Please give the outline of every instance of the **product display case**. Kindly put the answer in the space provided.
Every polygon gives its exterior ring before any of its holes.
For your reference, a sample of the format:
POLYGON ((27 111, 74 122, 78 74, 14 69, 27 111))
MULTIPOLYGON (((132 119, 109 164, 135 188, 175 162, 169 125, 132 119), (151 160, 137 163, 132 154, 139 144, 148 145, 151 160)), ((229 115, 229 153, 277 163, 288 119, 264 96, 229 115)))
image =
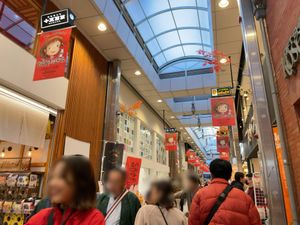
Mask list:
POLYGON ((134 152, 134 148, 135 134, 134 135, 135 129, 135 123, 136 119, 133 117, 132 117, 125 113, 120 113, 122 114, 118 117, 117 130, 117 139, 119 143, 123 143, 125 145, 125 149, 126 149, 131 152, 134 152))

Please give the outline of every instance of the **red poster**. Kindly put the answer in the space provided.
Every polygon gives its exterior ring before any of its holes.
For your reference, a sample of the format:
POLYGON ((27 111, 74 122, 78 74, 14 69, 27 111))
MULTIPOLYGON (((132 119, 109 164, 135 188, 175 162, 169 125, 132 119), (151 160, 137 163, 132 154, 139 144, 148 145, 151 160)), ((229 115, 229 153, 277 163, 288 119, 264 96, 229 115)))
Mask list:
POLYGON ((132 186, 138 185, 139 179, 139 175, 141 166, 141 162, 142 162, 141 158, 137 158, 128 156, 127 158, 126 165, 127 180, 126 181, 126 188, 128 189, 132 186))
POLYGON ((212 125, 215 126, 234 126, 236 121, 235 114, 235 105, 233 97, 221 97, 219 98, 211 98, 211 103, 212 121, 212 125))
POLYGON ((217 136, 217 151, 220 152, 229 152, 230 150, 229 136, 217 136))
POLYGON ((176 133, 166 133, 165 136, 165 150, 170 151, 177 151, 178 141, 178 134, 176 133))
POLYGON ((229 153, 227 152, 220 152, 219 158, 221 159, 228 160, 229 162, 230 156, 229 158, 229 153))
POLYGON ((188 162, 188 163, 192 164, 195 163, 196 159, 196 153, 194 151, 190 150, 189 149, 186 153, 187 158, 188 162))
POLYGON ((200 171, 201 170, 204 172, 210 172, 209 169, 208 165, 204 164, 206 163, 201 163, 200 167, 200 171))
POLYGON ((59 77, 64 77, 67 67, 69 45, 72 28, 67 28, 69 29, 65 29, 59 30, 46 32, 42 33, 39 37, 39 44, 37 53, 35 70, 33 79, 34 81, 59 77))
POLYGON ((200 167, 201 165, 201 161, 198 156, 197 158, 196 156, 196 159, 194 163, 192 164, 196 167, 200 167))

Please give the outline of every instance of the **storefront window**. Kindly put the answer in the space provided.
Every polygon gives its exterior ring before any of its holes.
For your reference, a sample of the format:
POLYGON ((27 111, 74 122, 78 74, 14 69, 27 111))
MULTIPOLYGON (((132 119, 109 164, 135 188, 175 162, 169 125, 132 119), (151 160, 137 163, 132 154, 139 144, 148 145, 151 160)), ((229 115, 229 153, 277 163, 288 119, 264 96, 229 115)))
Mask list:
POLYGON ((151 160, 152 158, 153 141, 152 140, 152 132, 147 128, 143 125, 141 123, 140 130, 140 156, 151 160))
POLYGON ((156 138, 156 146, 157 158, 157 162, 162 164, 166 165, 167 158, 166 151, 164 145, 164 143, 163 138, 162 138, 158 136, 156 138))
POLYGON ((134 145, 135 137, 134 133, 135 127, 135 118, 131 117, 127 114, 126 113, 122 113, 118 118, 117 129, 117 138, 118 142, 125 144, 126 147, 125 148, 131 152, 134 152, 134 145))

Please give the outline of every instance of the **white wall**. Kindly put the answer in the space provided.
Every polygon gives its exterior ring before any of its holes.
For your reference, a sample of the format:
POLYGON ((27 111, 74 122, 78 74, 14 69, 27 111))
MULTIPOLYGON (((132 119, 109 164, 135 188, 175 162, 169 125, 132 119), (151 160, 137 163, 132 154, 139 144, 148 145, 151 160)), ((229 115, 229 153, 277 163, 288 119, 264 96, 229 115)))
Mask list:
MULTIPOLYGON (((142 162, 139 180, 139 191, 144 195, 148 189, 150 184, 152 180, 160 178, 164 178, 168 177, 170 169, 168 165, 168 154, 167 157, 167 166, 160 163, 156 162, 156 149, 155 138, 156 134, 154 132, 153 137, 153 147, 152 160, 147 159, 142 157, 142 162)), ((139 140, 139 125, 141 122, 148 128, 155 132, 160 136, 164 137, 164 129, 162 121, 158 118, 150 108, 143 103, 140 109, 136 110, 137 114, 137 124, 138 128, 136 129, 138 133, 136 137, 136 142, 140 141, 139 140)), ((120 103, 128 107, 135 103, 136 101, 141 100, 135 93, 135 92, 128 87, 124 82, 121 82, 120 93, 120 103)), ((128 152, 130 151, 125 151, 123 159, 123 166, 126 162, 127 156, 131 156, 140 158, 138 148, 139 145, 135 146, 135 153, 128 152)))
POLYGON ((0 83, 7 87, 15 90, 26 96, 36 100, 47 105, 57 109, 64 109, 67 95, 68 84, 68 80, 64 77, 60 78, 56 78, 47 80, 37 81, 33 81, 33 77, 35 65, 35 59, 32 55, 4 36, 0 33, 0 83))
MULTIPOLYGON (((161 136, 164 137, 164 132, 163 123, 154 113, 149 107, 144 104, 143 103, 140 109, 136 111, 137 113, 136 117, 142 121, 146 126, 150 128, 161 136)), ((130 90, 130 88, 123 82, 121 82, 120 93, 120 103, 123 104, 128 107, 135 103, 136 101, 141 100, 135 95, 134 91, 130 90)))

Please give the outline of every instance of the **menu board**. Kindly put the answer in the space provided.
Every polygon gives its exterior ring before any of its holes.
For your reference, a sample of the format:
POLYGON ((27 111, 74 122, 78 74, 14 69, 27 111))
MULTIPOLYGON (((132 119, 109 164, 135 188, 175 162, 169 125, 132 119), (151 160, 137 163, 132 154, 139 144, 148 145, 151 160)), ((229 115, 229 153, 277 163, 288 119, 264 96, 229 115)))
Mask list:
POLYGON ((165 150, 164 141, 162 137, 158 136, 156 138, 156 148, 157 162, 162 164, 166 165, 167 161, 167 152, 165 150))
POLYGON ((140 156, 141 156, 150 160, 152 159, 153 139, 152 132, 142 124, 141 123, 140 130, 140 145, 139 143, 140 156))
POLYGON ((125 113, 120 113, 122 114, 118 117, 117 128, 117 140, 119 143, 123 143, 125 145, 125 149, 131 152, 134 152, 134 145, 135 137, 134 133, 135 129, 135 120, 137 120, 133 117, 132 117, 125 113))

